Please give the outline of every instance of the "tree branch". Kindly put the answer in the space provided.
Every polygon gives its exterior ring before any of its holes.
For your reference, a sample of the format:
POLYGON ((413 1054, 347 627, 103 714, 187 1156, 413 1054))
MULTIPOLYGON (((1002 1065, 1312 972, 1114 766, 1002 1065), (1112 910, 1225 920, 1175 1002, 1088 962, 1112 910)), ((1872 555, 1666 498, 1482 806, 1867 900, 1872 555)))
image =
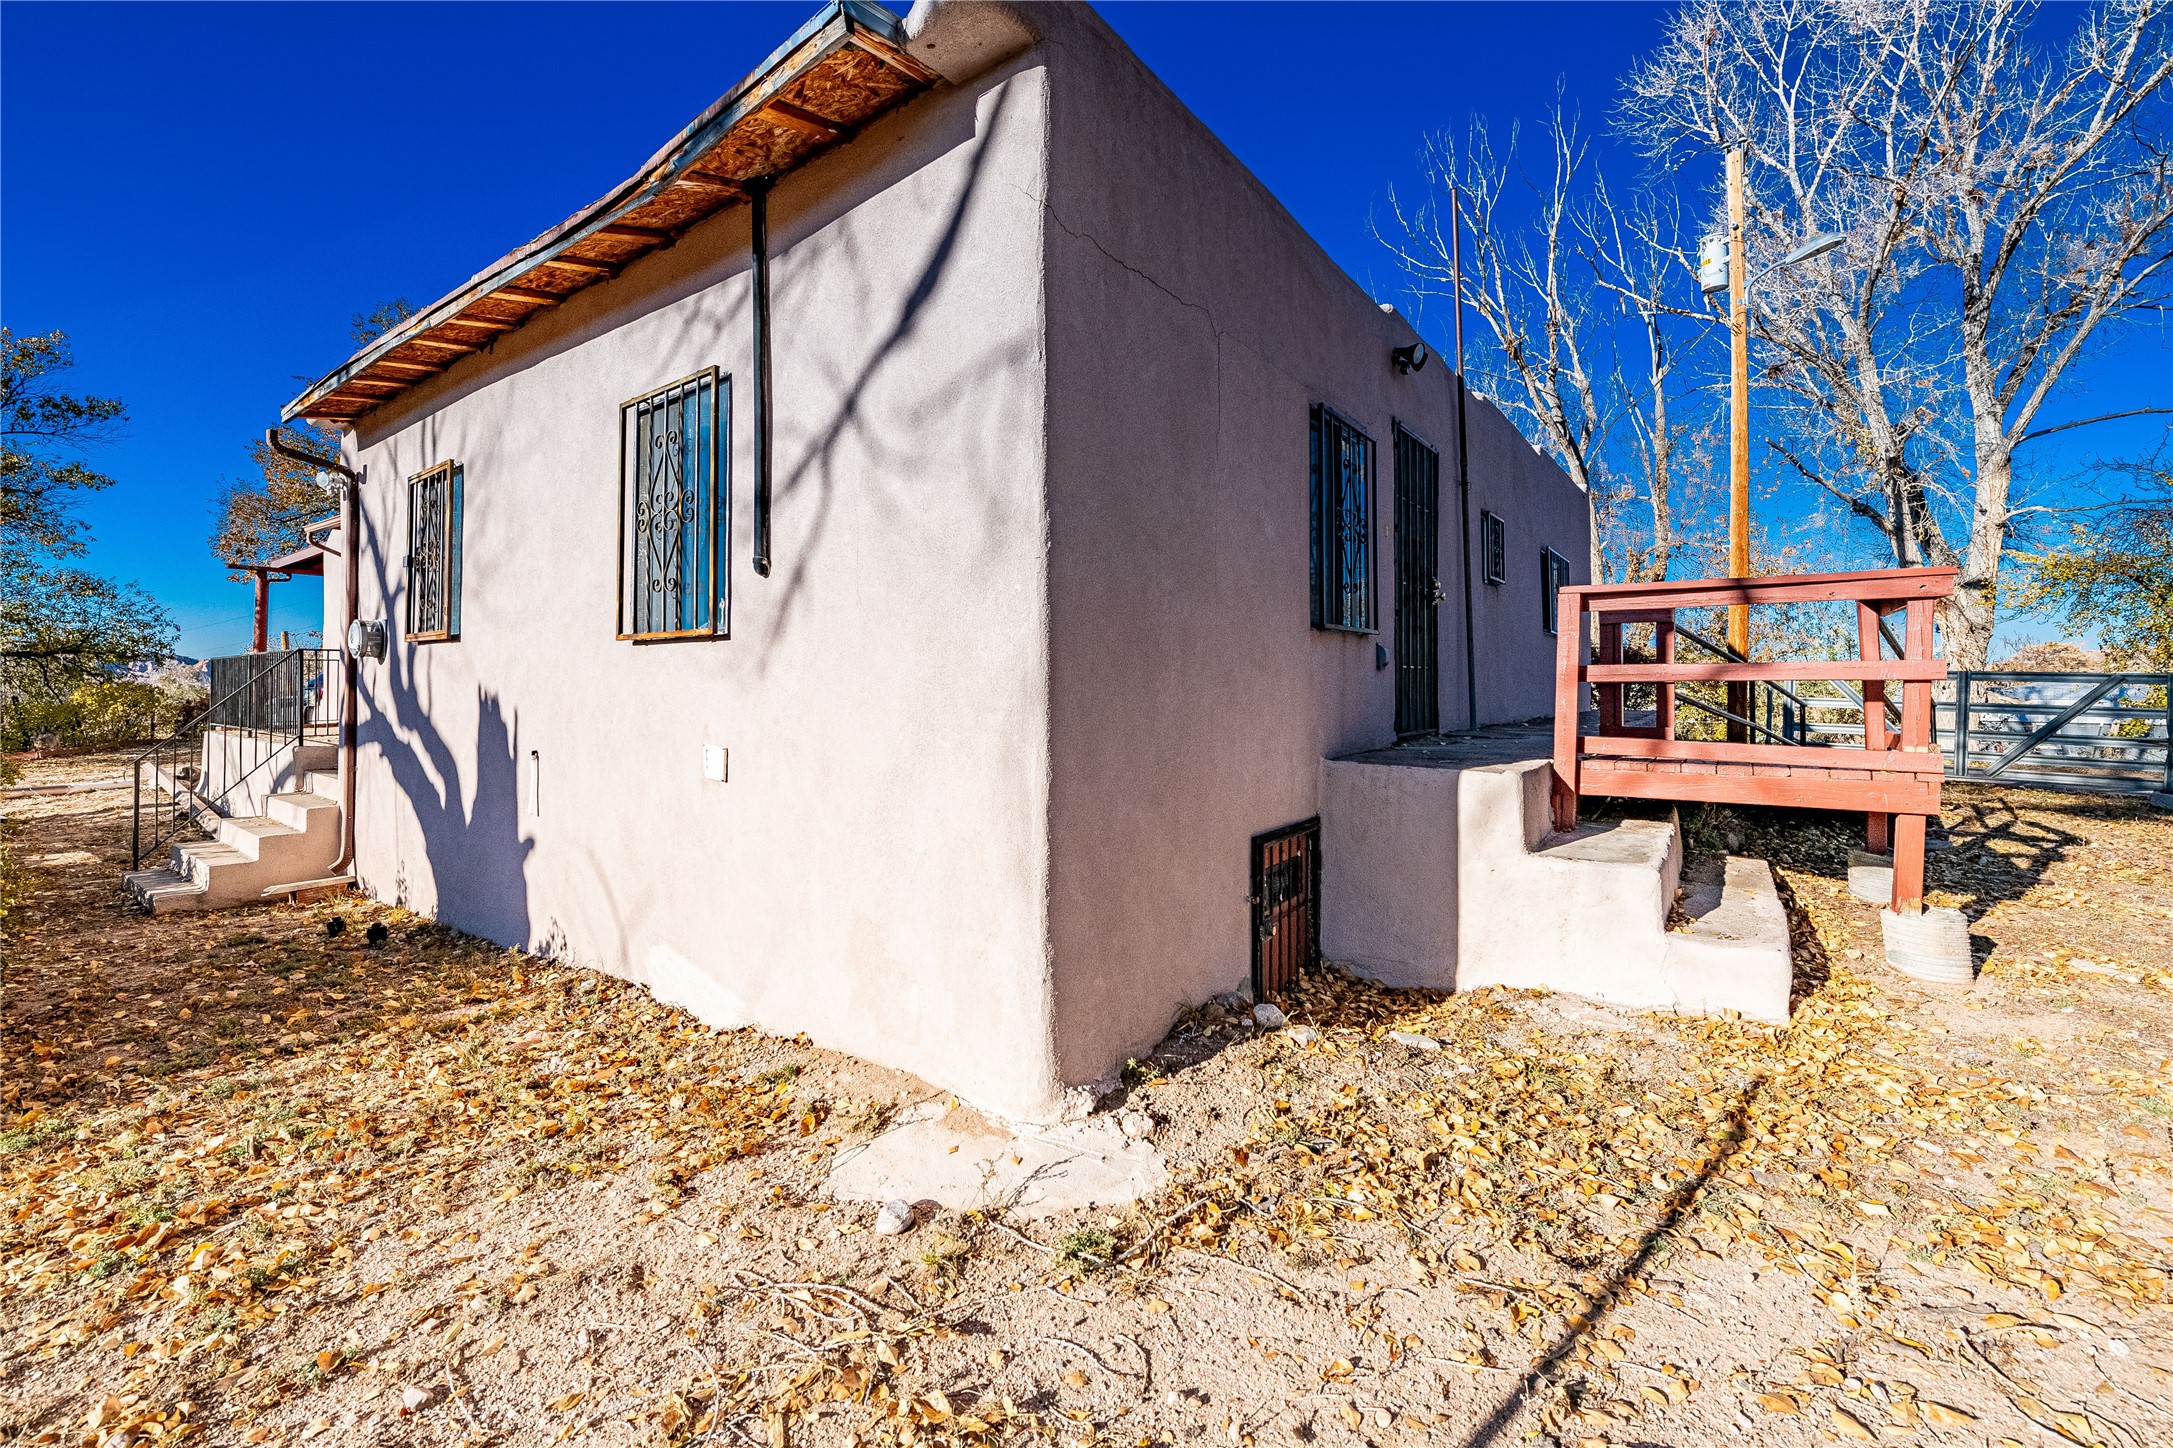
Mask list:
POLYGON ((2144 407, 2060 424, 2028 433, 2018 440, 2018 444, 2065 431, 2109 421, 2139 416, 2173 414, 2173 407, 2144 407))

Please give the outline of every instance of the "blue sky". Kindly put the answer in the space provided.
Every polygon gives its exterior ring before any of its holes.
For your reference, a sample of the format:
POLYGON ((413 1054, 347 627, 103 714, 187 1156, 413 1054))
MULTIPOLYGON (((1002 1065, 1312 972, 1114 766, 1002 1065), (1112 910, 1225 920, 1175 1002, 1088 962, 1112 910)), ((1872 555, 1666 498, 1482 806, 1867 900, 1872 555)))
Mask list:
MULTIPOLYGON (((89 502, 94 567, 139 581, 171 607, 187 654, 233 653, 247 646, 248 587, 227 581, 205 546, 211 499, 222 479, 245 471, 244 446, 297 390, 297 374, 319 375, 347 355, 349 315, 397 294, 425 303, 615 184, 813 12, 814 4, 654 5, 55 5, 0 5, 0 319, 20 331, 68 330, 80 359, 74 387, 124 397, 134 417, 128 435, 98 459, 122 484, 89 502)), ((1364 286, 1391 299, 1400 283, 1366 226, 1391 184, 1407 185, 1420 136, 1484 112, 1500 125, 1543 116, 1559 77, 1594 125, 1603 122, 1628 61, 1655 38, 1663 8, 1639 5, 1118 5, 1102 7, 1119 32, 1364 286)), ((2129 348, 2121 388, 2166 394, 2171 352, 2162 331, 2129 348)), ((295 583, 273 627, 312 627, 311 584, 295 583)), ((1446 316, 1426 320, 1445 348, 1446 316)))

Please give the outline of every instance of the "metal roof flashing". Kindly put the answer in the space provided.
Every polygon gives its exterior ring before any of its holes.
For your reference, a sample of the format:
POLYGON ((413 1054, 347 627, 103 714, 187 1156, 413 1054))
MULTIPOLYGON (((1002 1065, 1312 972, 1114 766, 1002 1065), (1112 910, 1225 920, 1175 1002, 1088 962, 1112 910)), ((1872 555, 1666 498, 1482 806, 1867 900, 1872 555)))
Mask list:
POLYGON ((747 182, 769 182, 852 137, 867 122, 933 86, 941 77, 908 51, 909 37, 897 15, 865 0, 830 0, 757 68, 701 113, 627 181, 368 344, 281 409, 283 422, 302 418, 342 428, 584 289, 615 277, 636 259, 670 245, 695 224, 747 200, 747 182))

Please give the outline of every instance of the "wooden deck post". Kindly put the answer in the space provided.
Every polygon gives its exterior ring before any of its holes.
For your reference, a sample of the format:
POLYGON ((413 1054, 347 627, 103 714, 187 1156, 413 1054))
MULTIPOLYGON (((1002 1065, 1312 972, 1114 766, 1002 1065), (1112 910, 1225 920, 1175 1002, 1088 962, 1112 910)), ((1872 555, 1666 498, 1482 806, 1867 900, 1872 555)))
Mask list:
MULTIPOLYGON (((1895 819, 1891 908, 1898 913, 1916 914, 1922 912, 1925 846, 1928 818, 1920 814, 1901 815, 1895 819)), ((1932 683, 1927 680, 1906 680, 1902 685, 1900 749, 1908 753, 1929 753, 1934 749, 1932 723, 1932 683)), ((1905 603, 1903 657, 1912 660, 1930 660, 1934 653, 1934 605, 1930 599, 1913 599, 1905 603)))
POLYGON ((1565 832, 1576 829, 1578 821, 1578 787, 1580 678, 1585 634, 1585 602, 1581 589, 1567 586, 1559 591, 1556 616, 1557 636, 1552 798, 1555 829, 1565 832))
MULTIPOLYGON (((1863 747, 1868 750, 1885 750, 1891 747, 1886 721, 1886 695, 1884 681, 1862 680, 1859 684, 1862 697, 1863 747)), ((1876 661, 1882 657, 1879 604, 1861 601, 1858 605, 1859 655, 1863 661, 1876 661)), ((1892 815, 1873 812, 1866 815, 1865 846, 1868 853, 1887 854, 1892 848, 1892 815)))
MULTIPOLYGON (((1595 690, 1600 732, 1604 734, 1619 733, 1623 724, 1625 685, 1611 684, 1598 686, 1595 690)), ((1623 625, 1602 615, 1598 619, 1598 662, 1618 665, 1623 661, 1623 625)))
POLYGON ((1891 910, 1899 914, 1916 914, 1922 911, 1927 818, 1919 814, 1892 815, 1893 834, 1891 910))
POLYGON ((1872 854, 1888 854, 1892 848, 1892 831, 1893 815, 1875 811, 1866 813, 1865 850, 1872 854))
POLYGON ((253 581, 253 621, 251 653, 265 653, 268 647, 269 569, 255 568, 251 570, 253 581))
MULTIPOLYGON (((1661 739, 1674 739, 1676 703, 1673 683, 1661 682, 1656 684, 1656 731, 1661 739)), ((1662 664, 1671 664, 1677 661, 1675 625, 1670 621, 1655 622, 1656 661, 1662 664)))

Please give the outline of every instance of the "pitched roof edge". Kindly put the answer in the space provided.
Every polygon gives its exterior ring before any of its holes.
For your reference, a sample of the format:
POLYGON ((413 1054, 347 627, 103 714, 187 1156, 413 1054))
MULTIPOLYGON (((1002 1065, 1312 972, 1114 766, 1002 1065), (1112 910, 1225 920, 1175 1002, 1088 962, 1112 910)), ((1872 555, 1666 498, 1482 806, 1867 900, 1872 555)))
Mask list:
MULTIPOLYGON (((447 325, 483 325, 462 322, 462 313, 479 301, 601 233, 617 219, 652 200, 688 172, 738 124, 776 100, 780 92, 844 46, 858 44, 893 63, 921 70, 918 89, 935 80, 935 73, 909 55, 906 28, 897 16, 868 0, 831 0, 757 67, 685 127, 631 177, 603 197, 472 276, 470 280, 363 347, 281 409, 282 422, 310 416, 343 425, 362 413, 344 417, 318 411, 324 401, 403 345, 448 346, 419 340, 447 325)), ((493 330, 512 330, 527 318, 512 323, 494 322, 493 330)), ((461 343, 458 352, 477 350, 474 345, 461 343)))

